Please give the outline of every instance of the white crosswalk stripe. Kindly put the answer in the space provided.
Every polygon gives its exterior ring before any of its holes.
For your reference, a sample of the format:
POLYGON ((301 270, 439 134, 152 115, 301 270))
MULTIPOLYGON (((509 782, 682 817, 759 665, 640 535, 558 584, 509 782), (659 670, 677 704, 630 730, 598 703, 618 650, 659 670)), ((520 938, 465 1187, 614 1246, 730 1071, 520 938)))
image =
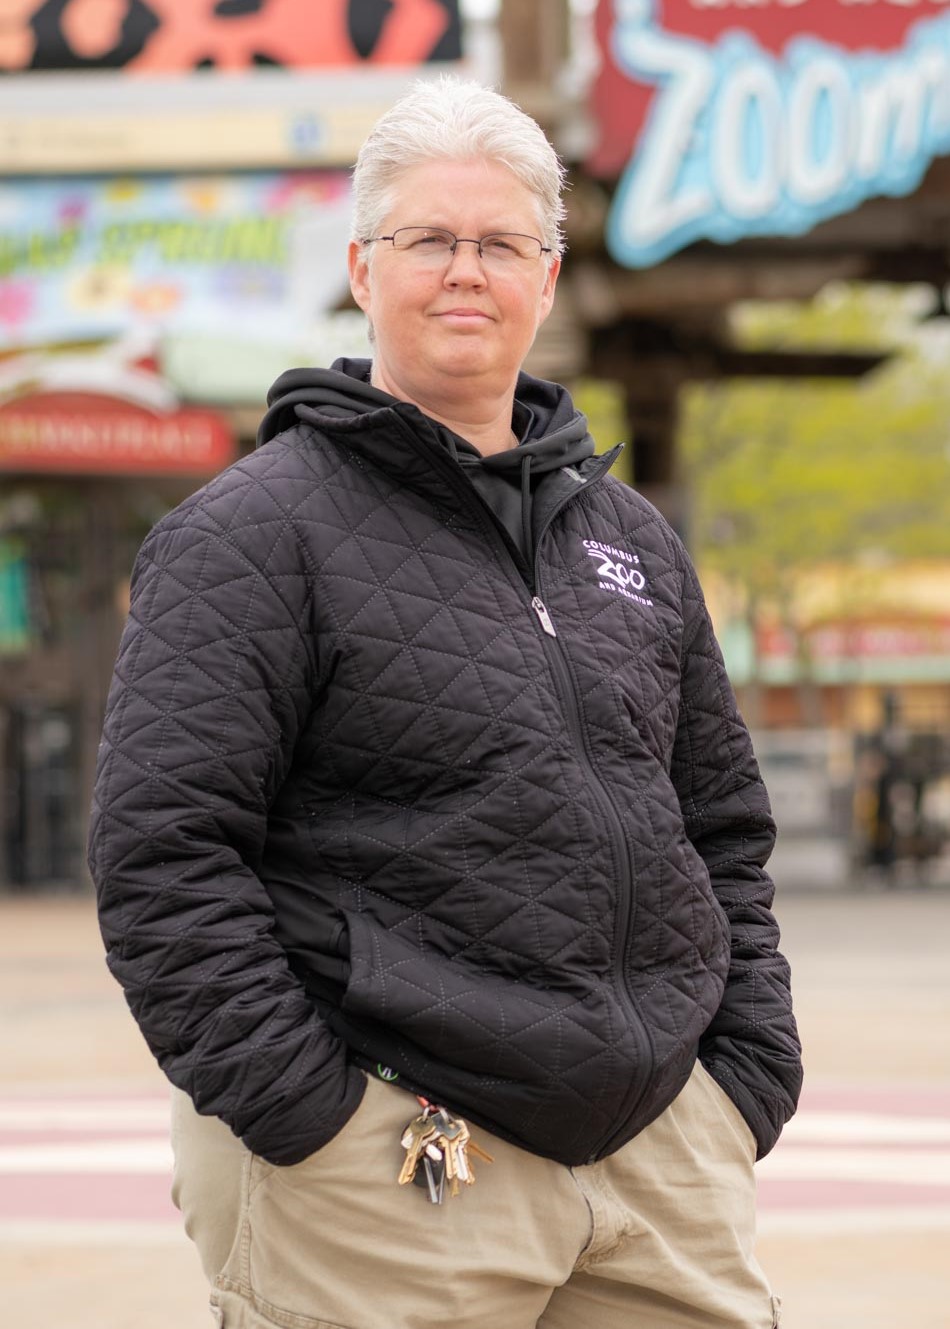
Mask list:
POLYGON ((760 1178, 798 1180, 803 1178, 818 1179, 832 1178, 844 1181, 867 1182, 887 1182, 917 1186, 950 1188, 950 1150, 901 1152, 866 1148, 831 1149, 786 1147, 777 1149, 757 1166, 760 1178))
POLYGON ((950 1144, 950 1117, 901 1116, 892 1114, 845 1111, 811 1110, 805 1108, 786 1125, 782 1138, 782 1144, 818 1141, 825 1143, 843 1143, 950 1144))
POLYGON ((76 1132, 114 1130, 121 1132, 145 1129, 167 1132, 169 1123, 169 1104, 166 1098, 151 1100, 118 1101, 114 1099, 71 1101, 43 1099, 0 1102, 0 1133, 11 1131, 35 1132, 43 1130, 76 1132))
POLYGON ((0 1146, 0 1175, 19 1174, 23 1175, 92 1173, 103 1174, 170 1174, 172 1166, 172 1150, 167 1139, 123 1140, 83 1143, 0 1146))

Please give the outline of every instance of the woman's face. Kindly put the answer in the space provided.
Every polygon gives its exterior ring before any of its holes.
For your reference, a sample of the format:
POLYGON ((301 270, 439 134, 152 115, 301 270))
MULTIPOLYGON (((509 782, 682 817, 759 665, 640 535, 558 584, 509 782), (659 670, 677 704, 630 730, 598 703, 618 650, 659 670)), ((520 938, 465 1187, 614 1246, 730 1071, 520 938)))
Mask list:
MULTIPOLYGON (((468 399, 498 397, 513 391, 515 380, 539 326, 551 309, 560 262, 549 263, 549 255, 499 266, 480 260, 476 245, 460 244, 447 262, 432 266, 384 241, 367 248, 353 242, 348 253, 353 296, 370 320, 375 333, 374 384, 443 417, 468 399)), ((407 169, 399 179, 381 235, 409 226, 442 227, 460 237, 476 239, 501 231, 541 236, 535 196, 501 163, 481 159, 472 161, 432 160, 407 169)))

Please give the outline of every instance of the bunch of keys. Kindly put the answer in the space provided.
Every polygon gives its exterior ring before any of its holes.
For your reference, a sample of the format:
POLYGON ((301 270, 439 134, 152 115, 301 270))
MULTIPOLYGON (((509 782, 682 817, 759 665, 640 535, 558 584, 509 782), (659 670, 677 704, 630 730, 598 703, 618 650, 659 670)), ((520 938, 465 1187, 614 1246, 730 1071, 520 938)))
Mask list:
POLYGON ((461 1183, 472 1185, 475 1179, 469 1155, 473 1155, 487 1162, 493 1162, 492 1157, 472 1140, 468 1126, 461 1118, 451 1116, 444 1108, 434 1106, 420 1098, 424 1110, 407 1125, 400 1142, 407 1154, 397 1180, 401 1186, 412 1182, 426 1189, 432 1204, 442 1204, 447 1181, 452 1196, 458 1196, 461 1183))

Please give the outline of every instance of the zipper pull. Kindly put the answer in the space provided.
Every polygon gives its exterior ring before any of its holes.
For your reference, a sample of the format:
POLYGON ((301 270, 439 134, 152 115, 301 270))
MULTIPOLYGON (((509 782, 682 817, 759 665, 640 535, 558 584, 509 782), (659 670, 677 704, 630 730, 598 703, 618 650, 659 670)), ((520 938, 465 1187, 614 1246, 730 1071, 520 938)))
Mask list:
POLYGON ((538 618, 545 633, 550 636, 556 638, 557 634, 554 625, 544 604, 538 596, 534 596, 531 602, 531 606, 538 618))

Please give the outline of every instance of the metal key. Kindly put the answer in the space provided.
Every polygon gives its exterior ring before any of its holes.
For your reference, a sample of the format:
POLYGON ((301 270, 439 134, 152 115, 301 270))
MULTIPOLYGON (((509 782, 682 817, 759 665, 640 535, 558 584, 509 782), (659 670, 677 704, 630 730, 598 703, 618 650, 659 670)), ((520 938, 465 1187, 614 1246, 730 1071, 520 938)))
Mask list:
POLYGON ((460 1180, 466 1184, 470 1185, 474 1184, 474 1173, 469 1164, 467 1153, 469 1143, 471 1138, 469 1129, 466 1123, 460 1120, 458 1124, 460 1128, 455 1144, 457 1172, 460 1180))
POLYGON ((454 1159, 459 1179, 469 1185, 474 1184, 475 1176, 471 1163, 471 1154, 486 1162, 490 1163, 494 1161, 493 1157, 472 1139, 468 1126, 462 1119, 457 1119, 460 1127, 460 1132, 455 1142, 455 1155, 454 1159))
POLYGON ((483 1161, 490 1163, 494 1162, 493 1156, 481 1147, 470 1136, 466 1143, 466 1152, 474 1155, 483 1161))
POLYGON ((413 1181, 419 1166, 420 1157, 424 1155, 426 1145, 435 1139, 437 1128, 429 1112, 424 1112, 409 1123, 401 1139, 402 1146, 407 1152, 398 1179, 398 1184, 405 1185, 413 1181))
POLYGON ((457 1196, 459 1192, 458 1182, 460 1177, 464 1180, 467 1169, 464 1155, 460 1156, 458 1145, 465 1129, 464 1123, 458 1119, 450 1117, 443 1108, 435 1115, 438 1123, 437 1145, 443 1150, 446 1178, 450 1183, 452 1196, 457 1196))
POLYGON ((445 1176, 445 1166, 444 1157, 438 1149, 428 1145, 421 1158, 422 1166, 413 1179, 418 1184, 423 1186, 428 1192, 430 1202, 437 1205, 441 1205, 443 1201, 445 1176))

